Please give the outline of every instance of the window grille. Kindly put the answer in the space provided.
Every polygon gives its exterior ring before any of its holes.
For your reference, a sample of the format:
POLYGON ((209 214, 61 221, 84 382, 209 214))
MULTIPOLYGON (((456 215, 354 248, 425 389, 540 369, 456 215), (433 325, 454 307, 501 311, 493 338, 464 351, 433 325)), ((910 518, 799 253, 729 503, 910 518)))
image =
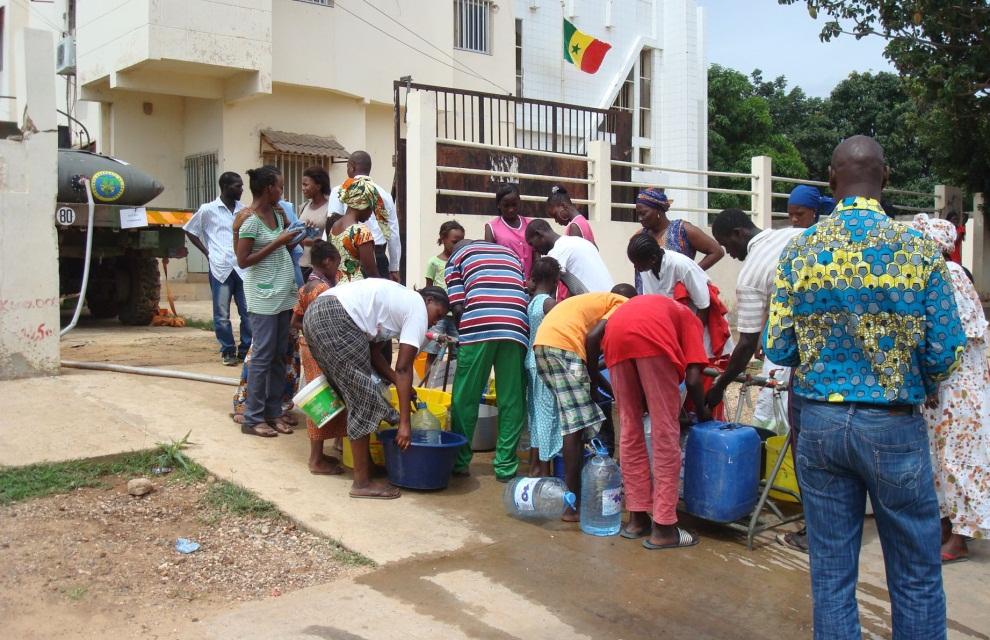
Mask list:
POLYGON ((492 0, 454 0, 454 48, 486 54, 491 54, 491 28, 492 0))
POLYGON ((305 199, 302 194, 302 183, 303 171, 312 166, 322 166, 329 174, 331 167, 331 156, 318 156, 306 154, 283 153, 277 152, 264 152, 263 157, 263 162, 278 167, 283 176, 283 199, 293 204, 297 212, 305 199))
POLYGON ((196 209, 202 204, 215 200, 219 194, 217 167, 217 154, 215 152, 189 156, 185 158, 186 189, 186 207, 196 209))
POLYGON ((516 97, 523 97, 523 35, 522 37, 523 28, 521 19, 515 19, 515 66, 516 88, 516 97))

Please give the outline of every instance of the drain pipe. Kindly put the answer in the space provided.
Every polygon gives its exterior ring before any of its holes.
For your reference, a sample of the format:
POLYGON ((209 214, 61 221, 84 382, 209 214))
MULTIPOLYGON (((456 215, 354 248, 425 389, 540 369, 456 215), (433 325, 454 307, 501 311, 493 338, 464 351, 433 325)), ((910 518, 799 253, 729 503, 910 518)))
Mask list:
POLYGON ((59 337, 62 338, 75 327, 79 319, 85 299, 89 279, 94 223, 94 217, 95 205, 88 178, 84 177, 80 177, 78 181, 84 188, 87 195, 88 213, 88 222, 84 260, 84 267, 81 288, 73 316, 69 324, 59 332, 59 337))
POLYGON ((240 382, 238 378, 233 378, 166 369, 121 365, 109 363, 76 361, 72 360, 61 360, 61 366, 69 368, 89 370, 105 371, 152 376, 211 383, 232 386, 238 386, 240 382))

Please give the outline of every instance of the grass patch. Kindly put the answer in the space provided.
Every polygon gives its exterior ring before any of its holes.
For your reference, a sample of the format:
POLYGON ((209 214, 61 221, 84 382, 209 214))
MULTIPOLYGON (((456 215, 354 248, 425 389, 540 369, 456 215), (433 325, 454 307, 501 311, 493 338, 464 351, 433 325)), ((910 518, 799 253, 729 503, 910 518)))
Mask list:
MULTIPOLYGON (((21 467, 0 468, 0 506, 55 494, 67 493, 79 488, 105 486, 104 477, 114 475, 133 476, 150 474, 152 468, 158 465, 160 450, 146 450, 127 454, 108 460, 79 460, 56 463, 42 463, 21 467)), ((202 480, 206 475, 205 469, 189 461, 186 468, 178 468, 168 476, 169 480, 192 482, 202 480)))
POLYGON ((63 593, 71 600, 75 601, 79 601, 88 593, 88 588, 84 586, 77 585, 63 590, 63 593))
POLYGON ((338 542, 332 540, 334 559, 344 564, 352 566, 356 566, 377 567, 376 563, 371 559, 364 555, 346 548, 338 542))
POLYGON ((204 499, 205 503, 216 512, 225 514, 240 515, 247 515, 259 518, 275 518, 281 515, 273 503, 259 498, 249 491, 235 484, 224 481, 218 481, 210 486, 204 499))
POLYGON ((211 332, 215 331, 215 328, 213 320, 206 320, 185 318, 185 326, 211 332))

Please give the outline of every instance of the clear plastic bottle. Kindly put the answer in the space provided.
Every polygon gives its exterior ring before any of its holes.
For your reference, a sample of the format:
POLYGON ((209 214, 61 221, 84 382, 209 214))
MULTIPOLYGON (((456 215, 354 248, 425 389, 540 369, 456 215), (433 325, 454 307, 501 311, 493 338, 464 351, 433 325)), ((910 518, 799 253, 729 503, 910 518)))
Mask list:
POLYGON ((425 402, 418 402, 416 412, 410 417, 411 428, 416 432, 422 432, 418 434, 414 433, 415 441, 425 444, 441 444, 442 440, 441 430, 439 420, 429 411, 425 402))
POLYGON ((582 486, 580 512, 580 528, 585 533, 597 536, 609 536, 618 534, 621 527, 622 509, 622 481, 620 468, 609 455, 607 448, 596 438, 592 442, 597 454, 587 462, 582 471, 582 486))
POLYGON ((552 519, 561 517, 566 506, 575 507, 576 497, 574 493, 568 491, 563 481, 555 477, 539 478, 519 477, 508 483, 503 493, 503 501, 506 511, 509 515, 524 519, 552 519))

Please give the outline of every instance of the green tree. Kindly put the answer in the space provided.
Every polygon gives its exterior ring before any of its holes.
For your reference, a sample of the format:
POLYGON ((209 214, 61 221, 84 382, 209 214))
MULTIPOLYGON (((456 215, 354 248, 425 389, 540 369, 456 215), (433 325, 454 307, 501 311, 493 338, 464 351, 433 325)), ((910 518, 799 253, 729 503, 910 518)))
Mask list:
MULTIPOLYGON (((785 135, 776 131, 767 98, 758 94, 747 76, 739 72, 712 64, 708 71, 709 127, 709 166, 721 171, 750 172, 752 156, 766 155, 773 158, 775 174, 806 179, 808 171, 797 148, 785 135)), ((711 194, 710 208, 740 207, 748 210, 749 201, 748 197, 729 194, 711 194)), ((748 188, 748 182, 744 184, 739 179, 723 178, 712 178, 709 186, 721 188, 748 188)))
POLYGON ((829 16, 821 31, 821 39, 826 42, 845 33, 858 37, 880 37, 887 40, 885 55, 897 68, 916 104, 916 122, 919 140, 930 150, 931 161, 942 178, 965 185, 975 191, 990 192, 990 5, 984 0, 837 0, 778 0, 780 4, 788 5, 804 1, 813 20, 821 13, 829 16))

